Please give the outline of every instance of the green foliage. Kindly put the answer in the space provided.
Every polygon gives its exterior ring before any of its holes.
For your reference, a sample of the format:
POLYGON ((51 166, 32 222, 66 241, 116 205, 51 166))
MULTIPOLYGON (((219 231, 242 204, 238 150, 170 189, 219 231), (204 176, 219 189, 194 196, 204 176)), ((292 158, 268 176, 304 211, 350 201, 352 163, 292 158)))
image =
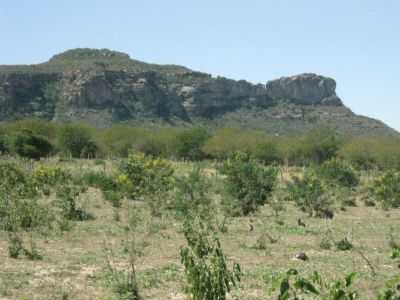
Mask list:
POLYGON ((192 214, 196 213, 204 216, 210 214, 212 210, 212 199, 210 193, 211 182, 201 173, 201 169, 195 168, 189 172, 188 176, 177 177, 175 182, 176 186, 176 190, 175 201, 174 206, 178 216, 183 217, 192 214))
POLYGON ((66 184, 59 187, 57 193, 58 204, 61 210, 63 218, 67 220, 74 221, 84 221, 88 220, 93 219, 93 216, 89 214, 80 208, 78 207, 78 203, 79 196, 82 192, 82 188, 74 186, 70 184, 66 184))
POLYGON ((287 183, 287 189, 290 200, 294 201, 297 206, 303 211, 309 213, 309 216, 322 217, 333 217, 333 212, 331 208, 332 200, 327 193, 325 188, 321 180, 316 176, 314 172, 308 170, 303 177, 294 177, 292 182, 287 183))
POLYGON ((202 222, 200 218, 195 218, 190 221, 188 217, 184 224, 184 234, 188 245, 182 248, 180 253, 181 257, 181 261, 185 268, 185 273, 188 286, 187 292, 190 298, 194 300, 226 300, 228 294, 235 285, 240 281, 241 275, 240 265, 234 264, 232 271, 228 269, 227 260, 222 250, 219 240, 209 227, 202 222))
POLYGON ((377 300, 400 300, 400 275, 397 275, 387 282, 385 288, 381 290, 377 298, 377 300))
POLYGON ((306 162, 311 162, 319 164, 336 156, 341 145, 341 141, 336 133, 333 129, 321 127, 322 128, 315 128, 306 134, 302 141, 301 140, 300 150, 306 162))
POLYGON ((12 144, 11 149, 17 154, 22 157, 34 159, 39 159, 42 157, 46 157, 50 155, 53 150, 52 144, 44 137, 36 135, 26 129, 25 131, 16 134, 12 139, 12 144))
POLYGON ((176 140, 176 147, 177 157, 181 158, 194 161, 204 159, 207 155, 203 152, 202 148, 205 143, 210 136, 206 129, 200 128, 192 128, 194 129, 189 129, 182 132, 177 135, 176 140))
POLYGON ((64 153, 69 154, 73 157, 78 158, 82 157, 87 158, 87 157, 92 158, 96 156, 97 150, 97 146, 92 137, 90 128, 83 125, 77 124, 69 124, 64 126, 59 130, 58 135, 58 144, 60 148, 64 153))
POLYGON ((120 169, 122 174, 117 178, 117 182, 125 187, 133 197, 140 197, 149 194, 153 194, 157 192, 164 192, 170 190, 173 186, 173 176, 174 170, 169 162, 163 159, 153 159, 153 158, 140 153, 131 153, 128 158, 121 164, 120 169))
POLYGON ((58 167, 53 167, 44 165, 40 165, 35 168, 31 175, 31 179, 37 191, 41 191, 46 194, 48 194, 50 190, 57 187, 62 184, 66 184, 68 182, 72 179, 71 175, 66 171, 58 167))
POLYGON ((350 188, 358 185, 359 181, 359 177, 355 170, 354 170, 350 164, 345 161, 334 158, 324 162, 321 166, 318 171, 318 175, 319 175, 330 183, 350 188))
POLYGON ((344 143, 339 152, 339 155, 346 160, 359 169, 366 170, 379 168, 380 169, 400 169, 400 139, 396 138, 372 137, 364 137, 362 138, 353 138, 344 143))
POLYGON ((283 158, 282 158, 277 141, 270 140, 264 141, 266 142, 261 143, 256 146, 254 151, 254 155, 257 159, 265 164, 278 164, 282 163, 283 158))
POLYGON ((31 181, 28 177, 16 164, 5 162, 0 162, 0 179, 1 177, 0 186, 0 194, 7 194, 12 192, 20 197, 32 197, 36 195, 36 192, 33 185, 31 181))
POLYGON ((319 273, 315 272, 309 277, 302 277, 296 269, 291 269, 284 273, 273 276, 272 281, 272 287, 269 292, 274 292, 278 290, 278 300, 287 300, 308 299, 310 298, 326 300, 351 300, 358 299, 358 293, 354 290, 352 288, 353 283, 357 273, 349 273, 344 279, 340 279, 332 282, 324 280, 319 273))
POLYGON ((382 206, 386 209, 391 208, 400 208, 400 172, 392 171, 387 171, 380 177, 374 180, 371 186, 370 190, 372 194, 377 200, 381 202, 382 206))
POLYGON ((209 156, 220 159, 225 159, 229 157, 236 152, 254 153, 256 146, 264 142, 266 138, 266 136, 257 132, 242 131, 238 129, 224 128, 215 131, 211 137, 207 140, 203 147, 203 151, 209 156))
POLYGON ((335 243, 337 251, 338 250, 343 251, 347 251, 352 249, 353 247, 353 245, 348 238, 343 238, 335 243))
POLYGON ((18 258, 20 254, 24 253, 29 259, 37 259, 41 258, 36 249, 34 241, 34 233, 46 233, 52 226, 52 214, 47 207, 39 203, 32 182, 26 178, 25 174, 14 165, 5 163, 0 165, 0 176, 4 176, 0 186, 0 230, 7 231, 9 239, 9 255, 13 258, 18 258), (30 241, 30 249, 24 246, 23 235, 29 235, 30 241))
POLYGON ((225 203, 230 208, 229 210, 235 215, 241 214, 246 215, 255 212, 258 208, 266 203, 276 183, 278 170, 273 167, 265 167, 259 164, 248 155, 244 153, 237 152, 224 162, 221 171, 226 177, 226 186, 229 198, 231 199, 224 199, 225 203))
POLYGON ((103 191, 115 191, 117 188, 117 184, 115 180, 112 176, 108 175, 104 172, 100 171, 89 171, 84 173, 81 179, 82 183, 83 183, 89 186, 101 189, 103 191))

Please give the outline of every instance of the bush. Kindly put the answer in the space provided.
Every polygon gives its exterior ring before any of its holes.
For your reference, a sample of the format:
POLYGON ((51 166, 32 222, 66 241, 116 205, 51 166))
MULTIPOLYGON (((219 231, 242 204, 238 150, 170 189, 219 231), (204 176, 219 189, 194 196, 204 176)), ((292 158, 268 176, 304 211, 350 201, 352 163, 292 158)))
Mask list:
POLYGON ((97 147, 94 141, 93 141, 91 132, 89 128, 85 126, 77 124, 68 124, 61 128, 58 133, 58 144, 60 148, 64 153, 69 154, 74 158, 87 157, 92 158, 96 156, 97 147))
POLYGON ((392 171, 387 171, 379 178, 374 181, 371 186, 370 190, 377 200, 381 202, 382 206, 386 209, 391 208, 400 208, 400 172, 392 171))
POLYGON ((254 153, 255 147, 265 141, 267 136, 256 132, 242 131, 238 129, 224 128, 216 130, 213 134, 212 137, 207 140, 203 147, 203 150, 208 156, 219 159, 226 159, 238 151, 248 153, 254 153))
POLYGON ((258 207, 265 204, 273 189, 276 183, 277 175, 277 169, 273 167, 265 167, 259 164, 248 155, 243 153, 237 152, 225 161, 221 170, 222 174, 226 175, 226 186, 228 194, 231 199, 224 199, 225 203, 233 215, 247 215, 256 211, 258 207))
POLYGON ((131 153, 128 158, 121 164, 120 169, 122 174, 116 180, 134 197, 139 197, 150 194, 167 191, 171 189, 173 185, 173 176, 174 170, 169 162, 163 159, 153 159, 153 158, 140 153, 131 153))
POLYGON ((93 187, 101 189, 103 191, 115 191, 117 188, 117 184, 114 179, 114 178, 106 174, 105 172, 90 171, 84 173, 81 179, 82 182, 87 185, 93 187))
POLYGON ((339 155, 346 160, 350 161, 357 168, 365 170, 376 168, 381 169, 400 169, 400 140, 392 137, 388 138, 380 137, 374 137, 372 138, 355 138, 347 141, 339 151, 339 155))
POLYGON ((240 265, 234 264, 232 272, 229 270, 226 257, 223 252, 218 238, 211 232, 209 227, 201 222, 199 218, 195 218, 190 221, 188 217, 184 224, 184 234, 188 245, 182 248, 180 252, 181 261, 185 268, 185 273, 188 285, 187 293, 191 299, 196 300, 226 300, 227 295, 236 284, 240 282, 241 274, 240 265))
POLYGON ((359 184, 359 176, 349 163, 345 162, 345 161, 333 158, 333 159, 324 162, 318 171, 318 174, 328 181, 330 183, 350 188, 355 186, 359 184))
POLYGON ((294 177, 293 182, 289 182, 287 186, 287 190, 289 195, 289 199, 294 201, 297 206, 303 211, 308 213, 309 216, 322 217, 329 217, 333 216, 333 212, 331 208, 332 201, 327 193, 325 188, 323 184, 320 179, 316 176, 314 172, 308 171, 310 172, 306 172, 302 178, 294 177))
POLYGON ((176 186, 175 209, 180 217, 186 216, 190 214, 196 213, 203 216, 205 214, 210 214, 212 209, 211 204, 212 200, 211 196, 209 192, 211 185, 209 181, 206 177, 201 174, 201 170, 198 168, 191 170, 188 176, 184 176, 176 178, 176 186))
POLYGON ((61 210, 63 218, 67 220, 74 221, 84 221, 88 220, 93 219, 93 216, 89 214, 80 208, 79 208, 77 203, 79 196, 82 191, 81 188, 71 185, 67 184, 59 187, 57 192, 57 196, 58 204, 61 210))
POLYGON ((50 155, 53 150, 53 146, 45 137, 33 134, 33 133, 27 130, 18 133, 11 138, 11 148, 13 152, 22 157, 34 159, 39 159, 42 157, 46 157, 50 155))
POLYGON ((180 158, 194 161, 204 159, 207 155, 203 152, 202 148, 205 143, 210 136, 206 129, 200 128, 189 129, 184 131, 177 135, 176 140, 176 150, 178 158, 180 158))
POLYGON ((340 147, 342 143, 337 134, 333 129, 325 127, 320 128, 315 128, 306 134, 303 140, 300 148, 303 156, 306 162, 310 162, 319 164, 336 156, 340 147))
POLYGON ((71 175, 64 170, 58 167, 53 167, 44 165, 40 165, 33 171, 32 176, 32 180, 35 185, 37 189, 50 188, 54 187, 61 184, 65 184, 67 181, 71 180, 71 175))
POLYGON ((254 151, 254 156, 259 160, 265 164, 277 164, 282 163, 283 160, 277 144, 271 141, 266 141, 256 146, 255 150, 254 151))
POLYGON ((314 271, 310 277, 304 277, 295 269, 290 269, 285 273, 276 275, 272 277, 272 286, 269 292, 275 292, 277 289, 279 294, 277 298, 278 300, 291 299, 315 299, 338 300, 353 300, 358 299, 358 294, 352 287, 355 278, 357 274, 353 273, 348 274, 345 278, 337 280, 324 280, 320 274, 314 271))
POLYGON ((7 194, 12 192, 17 194, 22 197, 30 197, 36 195, 32 182, 28 178, 24 172, 15 164, 11 163, 0 163, 0 179, 1 177, 0 186, 0 194, 2 193, 7 194))

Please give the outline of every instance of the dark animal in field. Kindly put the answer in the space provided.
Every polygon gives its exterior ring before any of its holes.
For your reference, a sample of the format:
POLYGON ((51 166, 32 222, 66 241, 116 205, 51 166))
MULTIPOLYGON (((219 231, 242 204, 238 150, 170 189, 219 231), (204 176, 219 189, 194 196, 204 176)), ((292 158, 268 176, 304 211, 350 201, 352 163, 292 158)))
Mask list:
POLYGON ((300 219, 302 218, 298 218, 297 222, 298 226, 306 227, 306 224, 300 219))

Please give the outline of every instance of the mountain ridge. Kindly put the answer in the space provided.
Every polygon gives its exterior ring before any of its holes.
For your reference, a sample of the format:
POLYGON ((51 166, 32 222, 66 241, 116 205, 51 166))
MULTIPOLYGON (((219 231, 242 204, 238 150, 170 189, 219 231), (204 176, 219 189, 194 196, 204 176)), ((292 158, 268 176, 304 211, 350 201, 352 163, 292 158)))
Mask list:
POLYGON ((336 94, 336 83, 334 79, 312 73, 307 73, 271 80, 264 84, 253 84, 244 80, 234 80, 223 77, 216 77, 181 66, 152 64, 133 59, 127 54, 106 49, 94 49, 83 48, 68 50, 52 57, 48 62, 32 65, 0 66, 0 121, 9 121, 31 117, 36 117, 54 121, 70 121, 85 122, 98 127, 107 127, 117 123, 146 126, 183 126, 232 127, 247 128, 266 131, 276 134, 296 134, 317 126, 330 126, 345 134, 356 135, 399 135, 396 131, 378 120, 354 114, 336 94))

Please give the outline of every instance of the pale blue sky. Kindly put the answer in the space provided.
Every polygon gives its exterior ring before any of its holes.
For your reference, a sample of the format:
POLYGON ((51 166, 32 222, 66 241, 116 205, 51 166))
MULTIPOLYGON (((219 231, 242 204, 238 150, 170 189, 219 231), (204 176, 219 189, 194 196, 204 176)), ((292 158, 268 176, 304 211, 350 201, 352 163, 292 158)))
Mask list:
POLYGON ((108 48, 126 52, 136 59, 163 64, 172 63, 184 65, 193 69, 231 78, 264 83, 268 80, 283 76, 306 72, 315 72, 335 78, 338 84, 338 93, 345 103, 357 113, 381 119, 400 131, 400 0, 338 0, 332 1, 310 0, 249 0, 245 1, 213 0, 192 1, 188 0, 162 0, 156 1, 116 0, 112 1, 94 0, 6 0, 0 2, 0 64, 39 63, 47 60, 54 54, 74 47, 108 48))

